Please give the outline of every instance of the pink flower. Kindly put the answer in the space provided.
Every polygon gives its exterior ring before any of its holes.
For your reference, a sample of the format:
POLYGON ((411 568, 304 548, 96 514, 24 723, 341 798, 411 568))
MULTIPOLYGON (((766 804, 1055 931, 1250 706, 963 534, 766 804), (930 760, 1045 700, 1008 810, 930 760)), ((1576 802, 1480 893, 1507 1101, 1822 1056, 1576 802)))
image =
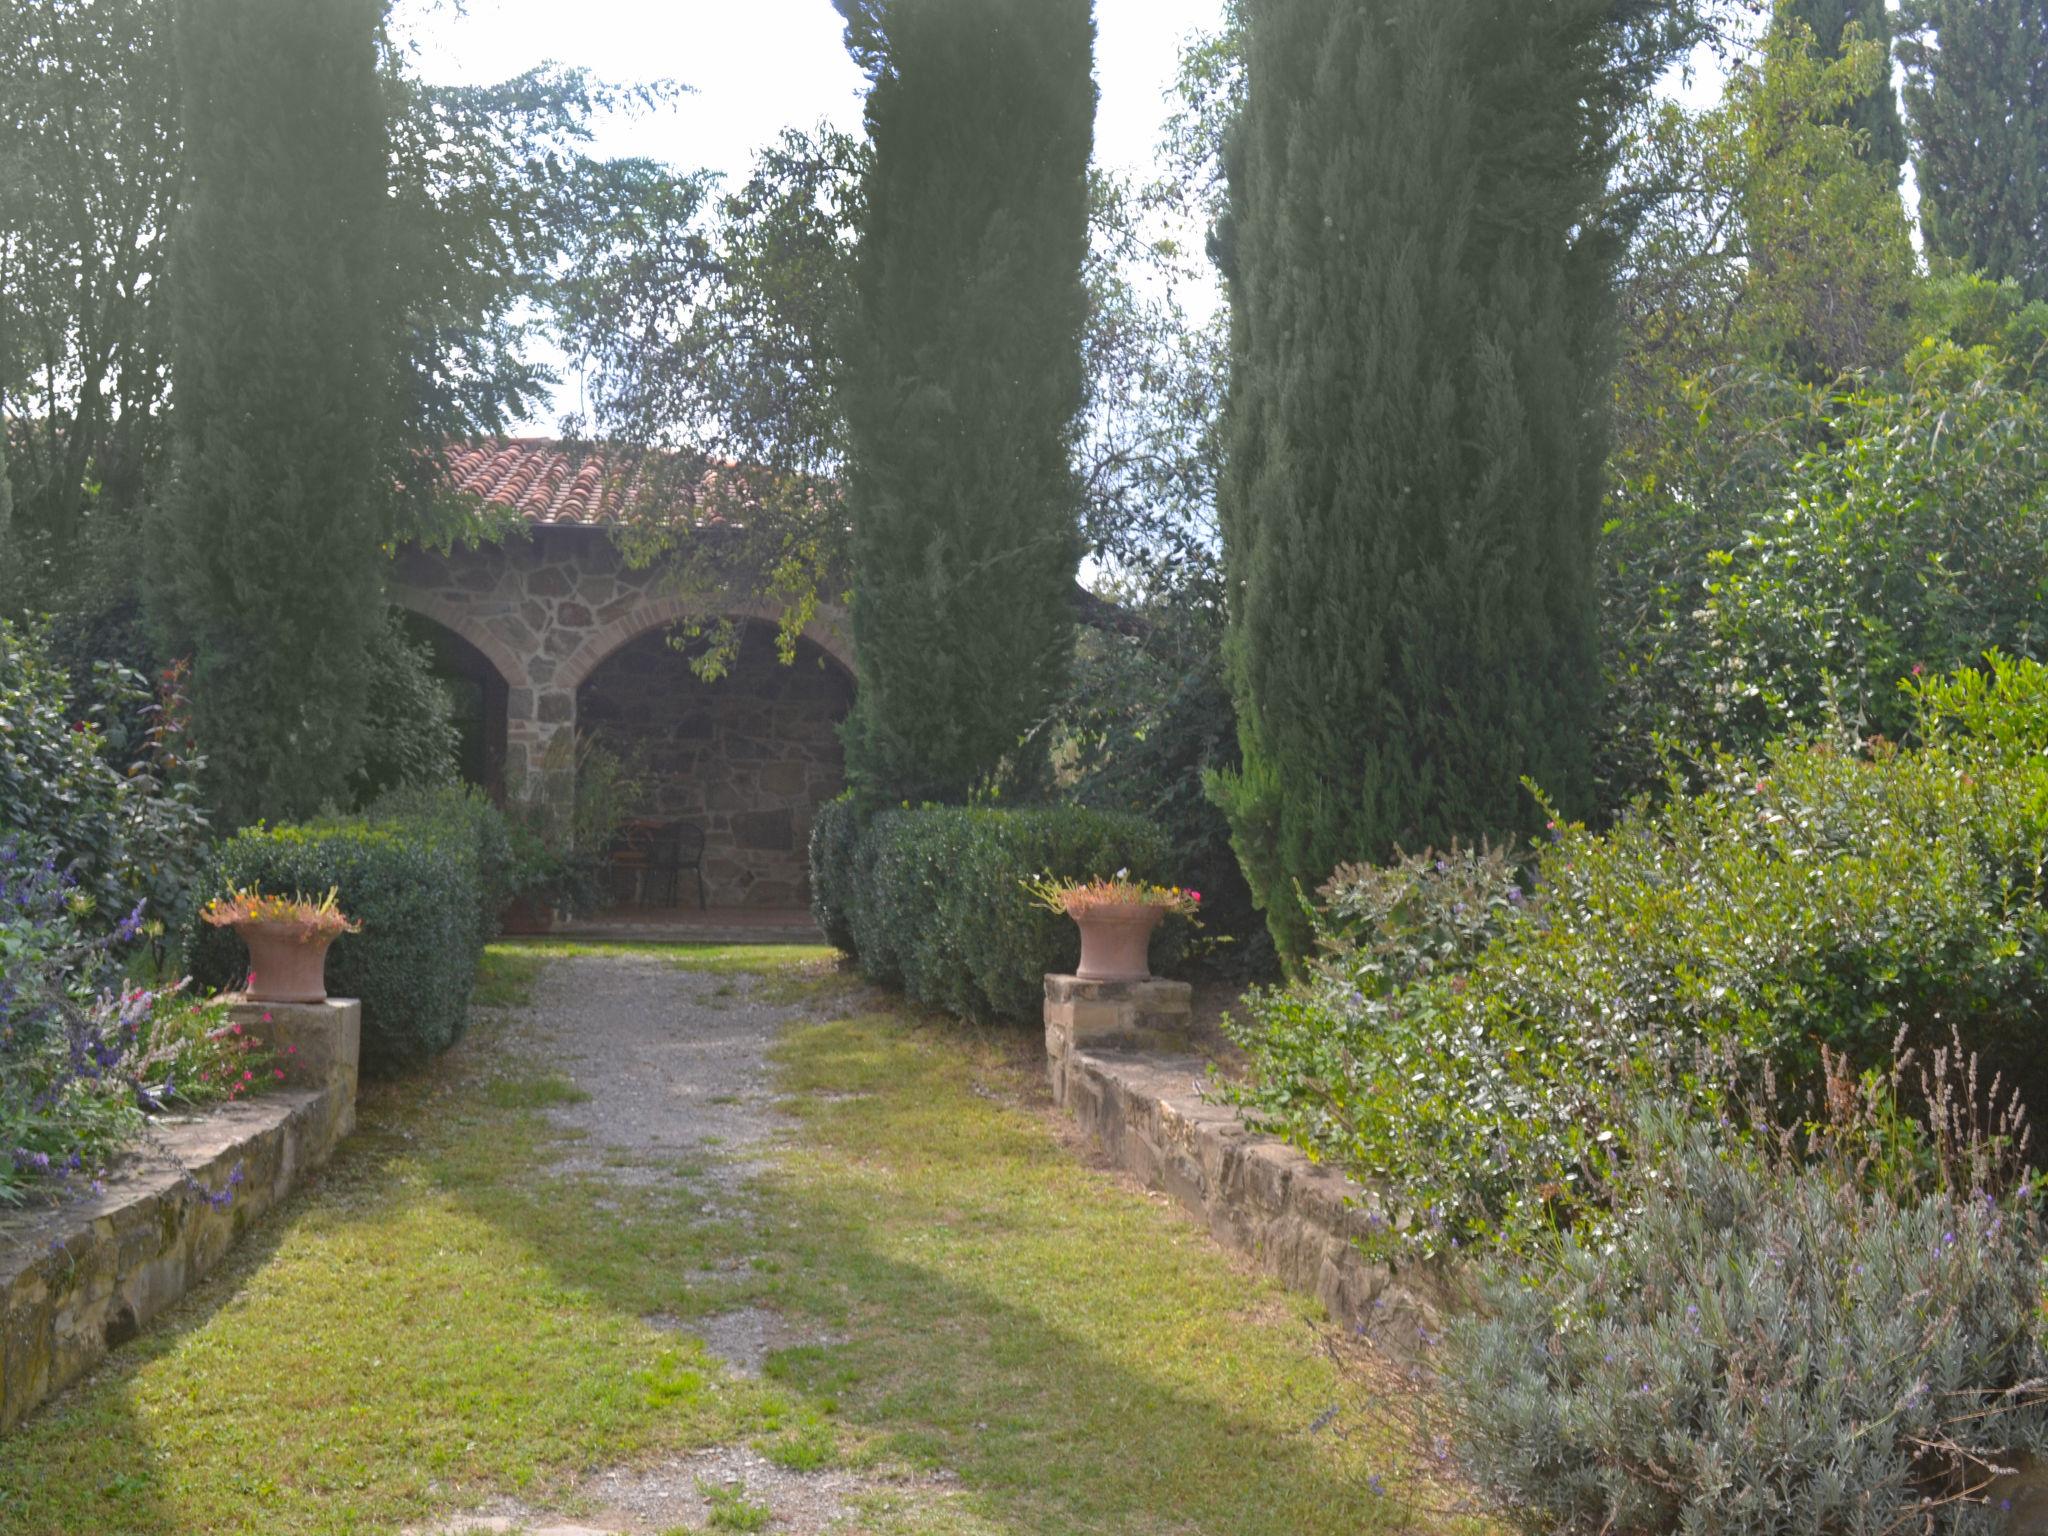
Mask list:
POLYGON ((272 1013, 266 1010, 262 1021, 267 1024, 274 1022, 272 1013))
POLYGON ((1202 899, 1201 892, 1190 890, 1186 893, 1191 900, 1199 903, 1202 899))

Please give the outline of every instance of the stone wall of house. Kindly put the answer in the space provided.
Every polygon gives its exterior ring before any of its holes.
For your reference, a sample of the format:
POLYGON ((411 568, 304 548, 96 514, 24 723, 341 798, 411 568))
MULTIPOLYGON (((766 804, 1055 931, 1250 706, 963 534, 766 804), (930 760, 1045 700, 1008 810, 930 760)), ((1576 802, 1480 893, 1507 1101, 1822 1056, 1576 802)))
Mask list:
MULTIPOLYGON (((595 671, 629 643, 682 622, 712 619, 776 620, 778 609, 757 591, 683 591, 674 572, 660 565, 633 569, 608 531, 595 527, 541 527, 492 543, 443 551, 415 548, 401 552, 390 587, 393 601, 450 629, 482 653, 505 681, 503 768, 506 792, 519 799, 538 794, 560 804, 572 792, 570 753, 550 752, 563 734, 576 731, 579 688, 595 671)), ((851 654, 842 614, 828 608, 805 632, 808 640, 850 674, 851 654)))
MULTIPOLYGON (((583 729, 620 751, 644 773, 652 792, 649 816, 694 823, 706 833, 704 871, 709 907, 799 908, 808 905, 807 848, 813 811, 843 789, 844 773, 838 726, 852 704, 852 682, 838 665, 806 641, 792 666, 779 660, 772 630, 759 624, 745 627, 737 659, 729 674, 712 683, 697 678, 686 655, 658 631, 633 640, 596 669, 578 691, 577 715, 583 729)), ((698 896, 686 877, 680 899, 693 904, 698 896)))

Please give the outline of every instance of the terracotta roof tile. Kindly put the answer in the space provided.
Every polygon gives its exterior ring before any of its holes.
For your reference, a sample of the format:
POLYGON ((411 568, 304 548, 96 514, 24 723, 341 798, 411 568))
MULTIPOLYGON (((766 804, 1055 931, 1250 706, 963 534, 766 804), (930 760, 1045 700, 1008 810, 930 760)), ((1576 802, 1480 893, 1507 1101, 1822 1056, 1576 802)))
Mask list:
MULTIPOLYGON (((644 454, 537 438, 454 443, 449 447, 447 483, 452 490, 477 496, 487 508, 510 509, 535 526, 602 526, 620 521, 622 510, 648 496, 653 478, 644 454)), ((685 490, 662 489, 663 498, 681 502, 677 512, 696 508, 713 469, 685 490)), ((720 521, 715 513, 704 521, 720 521)))

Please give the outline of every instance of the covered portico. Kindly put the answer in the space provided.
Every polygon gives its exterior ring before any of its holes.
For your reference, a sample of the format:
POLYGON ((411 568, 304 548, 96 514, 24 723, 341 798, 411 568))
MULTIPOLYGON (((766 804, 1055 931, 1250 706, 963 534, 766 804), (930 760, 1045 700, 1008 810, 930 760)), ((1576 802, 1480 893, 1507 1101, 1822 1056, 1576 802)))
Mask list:
POLYGON ((415 548, 400 553, 391 588, 392 601, 429 622, 443 668, 465 695, 461 712, 468 774, 499 797, 568 805, 574 794, 574 739, 580 730, 636 762, 651 789, 650 814, 695 826, 702 834, 706 906, 725 909, 794 909, 807 903, 806 852, 812 812, 844 787, 838 726, 853 702, 854 673, 843 613, 827 610, 803 630, 793 665, 777 655, 778 609, 755 592, 683 590, 669 566, 634 568, 614 535, 623 488, 601 460, 541 439, 468 446, 451 457, 452 486, 510 525, 501 537, 444 551, 415 548), (734 621, 739 646, 730 668, 716 682, 700 679, 672 639, 680 627, 734 621))

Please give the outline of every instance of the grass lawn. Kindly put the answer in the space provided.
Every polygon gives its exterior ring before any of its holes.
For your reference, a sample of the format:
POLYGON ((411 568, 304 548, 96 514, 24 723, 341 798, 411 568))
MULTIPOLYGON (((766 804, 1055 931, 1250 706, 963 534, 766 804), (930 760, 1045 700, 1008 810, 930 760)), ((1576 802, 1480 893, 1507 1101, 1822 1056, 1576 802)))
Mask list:
MULTIPOLYGON (((506 1494, 572 1515, 577 1474, 711 1445, 751 1444, 788 1468, 857 1467, 875 1479, 858 1529, 881 1533, 1353 1533, 1412 1528, 1370 1485, 1396 1468, 1374 1433, 1372 1384, 1324 1352, 1302 1305, 1233 1266, 1175 1214, 1075 1159, 1036 1110, 1034 1054, 1015 1036, 973 1031, 891 1010, 804 970, 816 957, 781 949, 742 963, 731 949, 667 954, 697 969, 781 968, 779 987, 812 991, 817 1021, 793 1026, 774 1053, 797 1132, 741 1215, 703 1216, 701 1188, 686 1180, 653 1190, 549 1172, 547 1105, 576 1090, 542 1061, 514 1060, 487 1010, 465 1046, 420 1079, 367 1091, 358 1133, 329 1171, 246 1241, 226 1269, 91 1380, 0 1444, 0 1534, 384 1533, 506 1494), (763 1381, 739 1379, 648 1316, 698 1317, 753 1303, 830 1342, 773 1354, 763 1381), (909 1474, 949 1472, 941 1499, 909 1474)), ((494 949, 486 994, 516 1001, 559 945, 494 949)), ((711 1527, 744 1530, 758 1517, 736 1502, 711 1527)))

